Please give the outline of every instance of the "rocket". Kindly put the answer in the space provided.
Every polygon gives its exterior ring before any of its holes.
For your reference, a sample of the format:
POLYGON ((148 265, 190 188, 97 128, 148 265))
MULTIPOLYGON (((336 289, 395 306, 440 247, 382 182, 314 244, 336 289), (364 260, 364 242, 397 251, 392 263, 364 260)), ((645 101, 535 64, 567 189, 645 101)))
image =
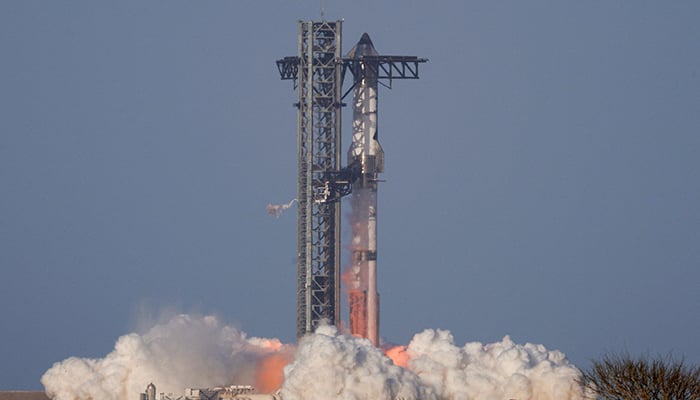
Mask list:
MULTIPOLYGON (((384 169, 384 153, 378 139, 377 111, 378 83, 391 89, 393 80, 419 79, 419 65, 429 60, 415 56, 379 55, 368 34, 364 33, 359 41, 344 57, 341 53, 341 21, 299 21, 299 55, 276 60, 282 80, 293 80, 299 95, 298 110, 298 187, 297 255, 297 337, 302 337, 324 323, 340 324, 340 199, 351 194, 351 259, 342 276, 350 308, 350 331, 353 335, 367 338, 375 345, 379 345, 379 296, 377 288, 377 189, 380 174, 384 169), (343 101, 352 92, 352 134, 346 167, 341 167, 341 113, 343 101), (349 71, 353 78, 352 86, 344 93, 343 82, 349 71)), ((292 204, 278 206, 269 205, 267 211, 275 215, 292 204)))
POLYGON ((348 53, 347 58, 355 60, 359 66, 359 74, 354 75, 353 102, 352 140, 348 152, 348 164, 356 170, 352 183, 352 194, 351 198, 352 250, 349 283, 350 329, 353 335, 368 338, 375 346, 379 344, 379 295, 377 289, 377 198, 378 174, 383 172, 384 154, 378 139, 377 118, 378 71, 377 52, 368 34, 364 33, 359 41, 348 53))

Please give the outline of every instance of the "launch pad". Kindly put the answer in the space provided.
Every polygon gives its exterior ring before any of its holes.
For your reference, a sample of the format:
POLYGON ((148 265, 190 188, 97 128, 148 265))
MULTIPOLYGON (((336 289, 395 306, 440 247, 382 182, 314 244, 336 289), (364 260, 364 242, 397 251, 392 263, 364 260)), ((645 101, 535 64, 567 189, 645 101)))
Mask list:
POLYGON ((347 275, 350 312, 350 329, 352 334, 370 339, 375 345, 379 345, 379 297, 377 289, 377 198, 378 174, 383 172, 384 153, 378 140, 377 117, 378 84, 385 81, 390 88, 394 79, 418 79, 418 66, 428 60, 412 56, 386 56, 377 52, 368 34, 364 34, 346 56, 342 55, 342 21, 300 21, 298 25, 298 55, 277 60, 281 80, 292 80, 298 92, 298 145, 297 284, 297 338, 311 333, 322 323, 340 324, 340 218, 341 198, 352 193, 352 264, 347 275), (343 99, 353 92, 352 138, 346 167, 341 167, 342 127, 341 123, 343 99), (352 85, 343 93, 343 81, 348 72, 353 76, 352 85))
POLYGON ((282 400, 278 394, 257 394, 252 386, 246 385, 233 385, 222 387, 196 389, 198 388, 188 388, 184 390, 184 395, 160 393, 160 397, 156 395, 157 392, 155 384, 150 383, 144 392, 140 394, 139 400, 282 400))

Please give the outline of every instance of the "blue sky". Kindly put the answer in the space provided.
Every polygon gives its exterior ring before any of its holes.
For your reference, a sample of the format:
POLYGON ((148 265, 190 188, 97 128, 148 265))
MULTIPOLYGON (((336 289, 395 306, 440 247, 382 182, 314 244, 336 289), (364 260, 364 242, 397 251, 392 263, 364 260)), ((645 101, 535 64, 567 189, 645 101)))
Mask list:
MULTIPOLYGON (((498 341, 508 333, 517 343, 534 342, 562 351, 579 367, 608 351, 679 355, 700 364, 700 156, 700 2, 546 1, 368 1, 342 2, 327 0, 326 18, 343 19, 345 52, 367 31, 380 53, 429 57, 418 81, 401 81, 380 93, 379 124, 387 165, 379 195, 379 279, 382 336, 401 344, 425 328, 451 329, 458 343, 498 341)), ((273 219, 264 212, 268 202, 286 202, 296 194, 296 95, 290 82, 280 81, 274 60, 296 53, 297 20, 320 19, 319 1, 10 1, 0 2, 0 188, 0 316, 0 389, 39 389, 39 376, 55 362, 71 356, 100 357, 111 351, 116 338, 167 312, 214 313, 252 335, 295 340, 295 212, 273 219)))

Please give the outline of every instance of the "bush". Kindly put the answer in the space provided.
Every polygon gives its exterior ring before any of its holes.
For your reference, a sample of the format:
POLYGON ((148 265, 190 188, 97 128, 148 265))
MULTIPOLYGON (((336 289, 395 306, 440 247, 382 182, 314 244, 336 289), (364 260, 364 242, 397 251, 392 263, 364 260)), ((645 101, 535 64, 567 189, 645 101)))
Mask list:
POLYGON ((634 359, 626 354, 618 355, 605 355, 601 360, 595 360, 589 370, 582 372, 581 383, 590 389, 599 399, 620 400, 700 400, 700 366, 686 366, 683 361, 676 361, 672 357, 649 359, 645 357, 634 359))

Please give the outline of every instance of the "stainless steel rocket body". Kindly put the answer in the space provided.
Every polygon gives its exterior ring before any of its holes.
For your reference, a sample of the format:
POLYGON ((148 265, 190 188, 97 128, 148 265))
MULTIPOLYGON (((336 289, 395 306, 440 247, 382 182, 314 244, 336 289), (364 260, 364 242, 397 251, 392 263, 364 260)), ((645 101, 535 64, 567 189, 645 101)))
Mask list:
MULTIPOLYGON (((359 166, 359 172, 352 184, 352 261, 349 291, 355 293, 355 310, 351 300, 351 330, 353 334, 366 337, 377 346, 379 342, 379 302, 377 286, 377 194, 378 174, 383 172, 384 155, 377 134, 377 105, 378 83, 376 65, 371 65, 371 59, 365 63, 360 62, 360 74, 356 76, 353 97, 353 125, 352 140, 348 154, 348 164, 359 166)), ((361 60, 366 56, 378 56, 368 35, 364 34, 349 56, 361 60)))

